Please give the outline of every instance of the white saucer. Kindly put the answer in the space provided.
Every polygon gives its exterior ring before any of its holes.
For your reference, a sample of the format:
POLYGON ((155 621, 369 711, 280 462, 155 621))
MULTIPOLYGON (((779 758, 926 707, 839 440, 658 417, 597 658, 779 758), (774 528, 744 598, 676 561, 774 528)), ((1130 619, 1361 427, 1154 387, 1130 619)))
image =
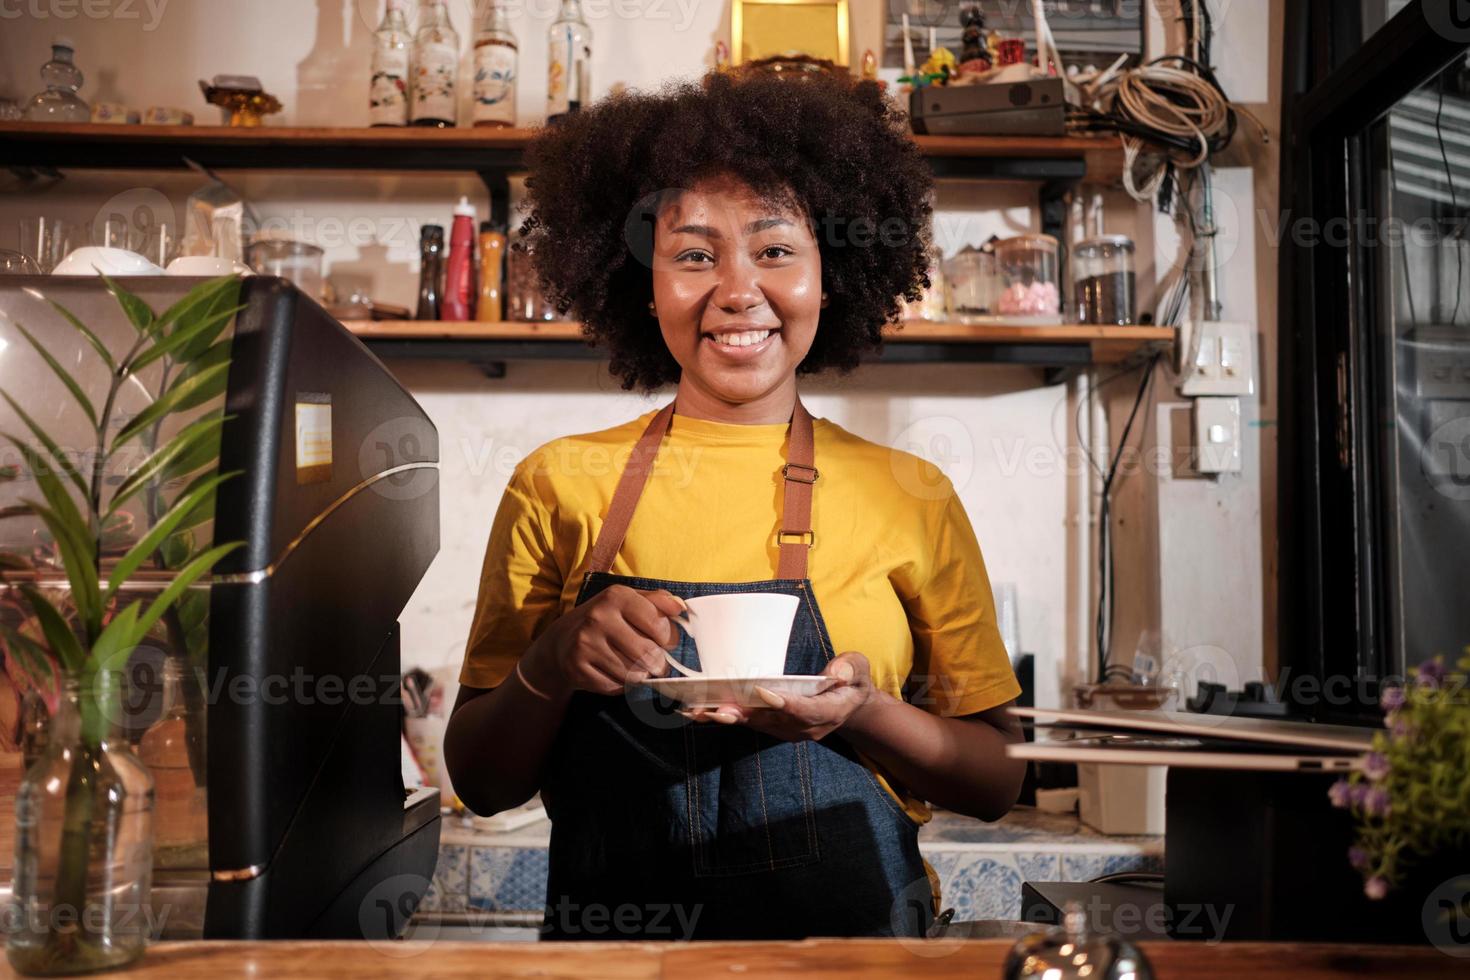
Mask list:
POLYGON ((813 696, 834 685, 837 679, 822 675, 782 675, 767 677, 741 678, 670 677, 645 679, 644 685, 686 707, 693 708, 710 708, 732 704, 742 707, 761 708, 770 706, 753 690, 757 685, 780 695, 813 696))

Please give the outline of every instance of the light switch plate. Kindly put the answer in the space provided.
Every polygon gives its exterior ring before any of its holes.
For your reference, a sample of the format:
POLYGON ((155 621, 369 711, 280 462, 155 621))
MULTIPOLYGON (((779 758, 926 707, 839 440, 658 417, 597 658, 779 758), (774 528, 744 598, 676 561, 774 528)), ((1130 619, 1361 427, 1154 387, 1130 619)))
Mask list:
POLYGON ((1254 393, 1256 331, 1252 323, 1208 321, 1195 325, 1193 347, 1195 354, 1192 362, 1184 366, 1185 374, 1179 392, 1188 397, 1249 395, 1254 393))
POLYGON ((1241 414, 1239 398, 1231 397, 1201 397, 1194 401, 1195 446, 1199 472, 1211 474, 1237 472, 1242 469, 1241 434, 1241 414))

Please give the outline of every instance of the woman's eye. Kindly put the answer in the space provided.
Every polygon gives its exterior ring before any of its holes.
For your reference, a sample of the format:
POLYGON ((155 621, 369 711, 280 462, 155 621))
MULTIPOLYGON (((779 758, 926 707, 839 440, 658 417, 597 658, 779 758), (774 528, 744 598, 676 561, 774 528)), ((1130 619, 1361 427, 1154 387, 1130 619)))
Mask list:
POLYGON ((759 253, 761 258, 778 259, 786 256, 792 254, 792 250, 783 246, 772 245, 765 248, 759 253))
POLYGON ((701 260, 707 260, 712 261, 712 257, 706 252, 698 250, 691 250, 680 254, 676 258, 676 262, 684 263, 689 262, 697 264, 701 260))

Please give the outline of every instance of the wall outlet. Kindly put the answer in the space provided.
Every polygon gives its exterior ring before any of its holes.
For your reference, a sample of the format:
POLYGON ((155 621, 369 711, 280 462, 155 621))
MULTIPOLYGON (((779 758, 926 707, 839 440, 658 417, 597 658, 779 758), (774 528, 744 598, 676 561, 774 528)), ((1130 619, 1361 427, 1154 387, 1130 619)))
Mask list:
POLYGON ((1229 472, 1239 472, 1242 468, 1241 434, 1241 415, 1239 398, 1231 397, 1200 397, 1194 401, 1195 443, 1198 468, 1201 473, 1214 474, 1229 472))
POLYGON ((1181 394, 1188 397, 1249 395, 1254 393, 1256 332, 1253 324, 1236 322, 1209 321, 1194 325, 1193 361, 1184 365, 1184 377, 1180 387, 1181 394))

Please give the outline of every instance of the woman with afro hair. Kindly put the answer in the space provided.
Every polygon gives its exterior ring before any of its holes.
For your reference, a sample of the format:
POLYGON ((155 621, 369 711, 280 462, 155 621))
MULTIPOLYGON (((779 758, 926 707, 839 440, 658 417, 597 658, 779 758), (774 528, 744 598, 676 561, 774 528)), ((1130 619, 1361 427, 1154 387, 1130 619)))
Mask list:
POLYGON ((1020 731, 1004 710, 1020 691, 999 635, 984 559, 955 490, 937 467, 809 416, 797 394, 799 376, 832 368, 847 374, 927 283, 932 180, 898 113, 873 83, 713 74, 701 82, 612 96, 540 132, 529 153, 529 211, 517 247, 529 247, 544 291, 604 348, 625 389, 675 388, 669 403, 614 428, 552 440, 518 464, 495 516, 445 755, 457 794, 478 814, 500 812, 541 793, 552 822, 544 938, 699 938, 924 935, 937 897, 916 840, 930 803, 993 821, 1016 801, 1023 767, 1004 755, 1020 731), (824 676, 816 694, 757 687, 728 703, 678 709, 642 682, 670 674, 669 657, 697 669, 698 650, 674 623, 695 596, 771 592, 798 599, 783 673, 824 676))

